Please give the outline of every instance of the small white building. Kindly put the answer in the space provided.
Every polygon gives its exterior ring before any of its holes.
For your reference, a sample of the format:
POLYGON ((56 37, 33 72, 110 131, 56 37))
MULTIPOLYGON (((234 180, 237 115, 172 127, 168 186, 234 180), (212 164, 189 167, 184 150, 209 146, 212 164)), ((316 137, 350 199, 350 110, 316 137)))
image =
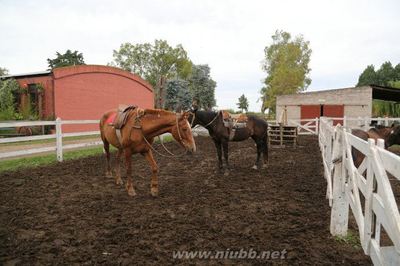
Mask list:
POLYGON ((371 117, 372 111, 372 100, 376 99, 392 101, 400 101, 400 90, 394 88, 372 85, 366 86, 338 89, 302 93, 278 96, 276 102, 276 110, 277 118, 278 120, 285 111, 286 113, 287 119, 307 119, 318 118, 322 116, 335 117, 371 117))

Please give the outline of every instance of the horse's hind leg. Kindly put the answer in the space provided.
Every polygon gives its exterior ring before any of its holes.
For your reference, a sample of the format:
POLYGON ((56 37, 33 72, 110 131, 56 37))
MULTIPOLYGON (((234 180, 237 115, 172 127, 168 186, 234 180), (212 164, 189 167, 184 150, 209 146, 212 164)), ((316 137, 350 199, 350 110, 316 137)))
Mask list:
POLYGON ((132 172, 131 159, 132 153, 130 149, 131 148, 125 148, 124 151, 125 158, 125 162, 127 177, 127 182, 126 187, 129 196, 135 196, 136 194, 135 190, 133 186, 132 176, 132 172))
POLYGON ((229 142, 227 141, 223 141, 222 144, 223 149, 224 157, 226 164, 227 169, 231 168, 230 167, 228 159, 228 152, 229 142))
POLYGON ((112 177, 111 167, 110 156, 110 145, 108 141, 104 139, 103 140, 104 150, 106 157, 107 168, 106 173, 106 177, 112 177))
POLYGON ((264 142, 263 149, 263 157, 264 163, 263 167, 266 167, 268 162, 268 135, 266 135, 263 141, 264 142))
POLYGON ((221 142, 217 140, 214 139, 214 143, 217 150, 218 160, 218 168, 220 172, 221 172, 223 168, 222 157, 222 149, 221 142))
POLYGON ((158 167, 155 161, 151 150, 150 150, 144 154, 145 157, 148 162, 150 163, 152 172, 151 183, 151 195, 155 197, 156 196, 157 196, 159 191, 158 188, 158 167))
POLYGON ((121 178, 120 164, 121 156, 123 151, 122 149, 118 149, 118 151, 116 157, 116 173, 115 180, 117 185, 122 185, 123 183, 122 179, 121 178))

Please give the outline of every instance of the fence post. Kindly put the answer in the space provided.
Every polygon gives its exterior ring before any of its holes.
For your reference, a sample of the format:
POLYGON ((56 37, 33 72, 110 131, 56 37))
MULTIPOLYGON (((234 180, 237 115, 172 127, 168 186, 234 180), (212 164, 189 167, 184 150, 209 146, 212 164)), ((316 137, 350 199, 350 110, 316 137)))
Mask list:
POLYGON ((389 125, 389 120, 387 116, 383 119, 385 119, 385 123, 384 121, 385 125, 384 123, 385 127, 388 127, 389 125))
POLYGON ((347 127, 346 115, 345 117, 344 115, 343 120, 343 127, 347 127))
POLYGON ((58 117, 56 120, 56 144, 57 160, 60 162, 64 161, 63 160, 62 142, 62 126, 61 128, 62 123, 61 118, 58 117))
POLYGON ((319 133, 319 119, 317 116, 315 119, 315 124, 316 128, 315 126, 315 132, 317 136, 319 133))
POLYGON ((367 163, 366 189, 365 200, 365 209, 364 214, 365 212, 364 233, 364 240, 362 244, 365 254, 370 255, 370 249, 371 239, 376 222, 376 218, 372 210, 372 204, 373 194, 376 186, 374 180, 374 175, 372 162, 371 157, 372 156, 371 152, 372 148, 375 144, 375 140, 370 138, 368 139, 369 151, 366 157, 367 163))
MULTIPOLYGON (((348 228, 348 220, 349 204, 346 199, 345 190, 342 189, 342 185, 345 181, 345 177, 343 174, 342 167, 344 167, 346 158, 344 153, 342 151, 342 160, 336 162, 334 167, 333 182, 333 201, 331 213, 330 230, 331 234, 335 236, 346 236, 348 228)), ((345 130, 340 130, 335 136, 335 140, 340 137, 339 134, 346 134, 345 130)), ((340 149, 344 149, 343 144, 342 144, 340 149)), ((344 138, 342 135, 342 140, 344 138)))

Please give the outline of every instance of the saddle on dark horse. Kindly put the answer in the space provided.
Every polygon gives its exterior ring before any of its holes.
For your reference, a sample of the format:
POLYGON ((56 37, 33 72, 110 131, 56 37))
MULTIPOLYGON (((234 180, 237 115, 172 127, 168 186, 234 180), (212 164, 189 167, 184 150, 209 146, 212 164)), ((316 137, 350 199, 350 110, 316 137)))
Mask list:
POLYGON ((248 117, 244 114, 232 114, 226 111, 222 111, 223 120, 224 126, 228 128, 229 134, 229 140, 233 140, 235 136, 236 130, 241 128, 245 128, 247 127, 248 117))

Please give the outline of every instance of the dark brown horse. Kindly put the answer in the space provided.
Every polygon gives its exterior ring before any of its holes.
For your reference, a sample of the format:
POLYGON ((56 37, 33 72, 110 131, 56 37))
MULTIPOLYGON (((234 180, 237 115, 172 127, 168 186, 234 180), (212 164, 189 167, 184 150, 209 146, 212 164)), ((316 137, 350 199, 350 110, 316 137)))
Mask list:
POLYGON ((132 183, 132 178, 131 155, 135 153, 139 153, 144 156, 151 166, 152 171, 151 188, 151 193, 154 197, 158 195, 158 167, 154 159, 152 152, 152 144, 155 137, 167 132, 171 133, 174 139, 184 147, 188 151, 194 152, 196 148, 188 120, 189 113, 175 113, 167 111, 154 109, 146 109, 141 111, 138 108, 128 111, 126 124, 121 128, 121 141, 117 135, 116 130, 110 123, 110 118, 115 116, 117 110, 112 110, 105 113, 100 121, 100 127, 101 137, 103 141, 107 162, 107 170, 106 175, 112 178, 110 159, 110 144, 118 149, 116 164, 116 173, 115 180, 117 184, 123 184, 120 173, 120 158, 123 152, 125 157, 127 180, 126 188, 130 196, 136 196, 134 187, 132 183))
MULTIPOLYGON (((386 149, 395 144, 400 145, 400 125, 394 126, 390 127, 384 127, 372 128, 367 131, 365 131, 358 129, 353 129, 352 134, 366 141, 370 138, 374 139, 376 141, 380 138, 384 140, 385 148, 386 149)), ((354 148, 352 148, 353 161, 356 167, 359 167, 364 159, 365 156, 361 152, 354 148)))
POLYGON ((235 129, 233 136, 232 129, 224 125, 223 116, 223 112, 205 111, 198 110, 195 105, 189 118, 192 127, 200 125, 207 129, 216 147, 218 156, 218 166, 220 171, 223 170, 222 151, 223 150, 226 166, 229 170, 228 153, 228 141, 242 141, 251 138, 255 141, 257 148, 257 158, 253 168, 258 169, 266 165, 268 158, 268 125, 266 121, 255 116, 248 116, 246 127, 235 129), (263 155, 263 166, 260 162, 261 155, 263 155))

